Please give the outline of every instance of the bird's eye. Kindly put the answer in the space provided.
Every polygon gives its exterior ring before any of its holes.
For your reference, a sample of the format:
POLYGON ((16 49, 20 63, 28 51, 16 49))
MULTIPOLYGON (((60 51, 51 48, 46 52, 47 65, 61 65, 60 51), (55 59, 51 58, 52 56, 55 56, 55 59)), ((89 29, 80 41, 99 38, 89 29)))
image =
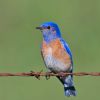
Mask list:
POLYGON ((50 29, 50 26, 48 26, 47 29, 50 29))

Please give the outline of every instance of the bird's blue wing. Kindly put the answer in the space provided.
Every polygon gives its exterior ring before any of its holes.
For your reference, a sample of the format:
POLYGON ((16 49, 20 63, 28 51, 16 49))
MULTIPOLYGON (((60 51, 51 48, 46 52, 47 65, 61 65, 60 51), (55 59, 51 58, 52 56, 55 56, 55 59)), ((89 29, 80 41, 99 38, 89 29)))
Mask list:
MULTIPOLYGON (((64 85, 65 94, 66 96, 70 96, 71 95, 76 96, 76 92, 75 88, 73 84, 74 84, 73 81, 73 75, 70 75, 68 76, 64 79, 62 79, 58 77, 58 78, 64 85), (69 86, 69 90, 68 88, 69 86), (73 86, 73 90, 72 88, 73 86)), ((73 65, 72 54, 70 49, 67 43, 64 39, 61 38, 60 40, 65 50, 69 55, 71 60, 72 66, 72 70, 71 68, 70 73, 74 72, 73 71, 73 65)))
POLYGON ((72 64, 73 66, 73 63, 72 54, 70 49, 66 41, 65 40, 61 38, 60 40, 64 48, 69 55, 71 59, 72 64))

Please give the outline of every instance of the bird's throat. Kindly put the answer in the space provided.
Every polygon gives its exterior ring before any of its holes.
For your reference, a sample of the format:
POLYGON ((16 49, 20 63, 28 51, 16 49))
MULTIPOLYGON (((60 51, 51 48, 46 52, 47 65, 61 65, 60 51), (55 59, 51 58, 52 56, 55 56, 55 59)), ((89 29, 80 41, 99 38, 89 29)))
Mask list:
POLYGON ((43 38, 46 43, 49 43, 54 40, 58 38, 56 35, 52 35, 50 34, 48 35, 43 35, 43 38))

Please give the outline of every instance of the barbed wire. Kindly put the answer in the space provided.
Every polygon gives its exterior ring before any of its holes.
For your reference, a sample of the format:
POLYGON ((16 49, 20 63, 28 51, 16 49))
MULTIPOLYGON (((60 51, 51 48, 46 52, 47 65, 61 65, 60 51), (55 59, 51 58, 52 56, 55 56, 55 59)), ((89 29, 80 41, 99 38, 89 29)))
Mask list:
POLYGON ((45 72, 39 71, 41 72, 36 72, 33 71, 29 72, 25 72, 11 73, 6 72, 4 73, 5 72, 0 73, 0 77, 6 76, 4 77, 11 76, 22 76, 23 77, 28 76, 26 77, 32 76, 37 77, 35 78, 40 79, 41 76, 43 76, 47 78, 48 76, 50 78, 52 76, 57 76, 62 77, 70 75, 79 76, 100 76, 100 72, 82 72, 68 73, 62 73, 64 72, 58 73, 45 72))

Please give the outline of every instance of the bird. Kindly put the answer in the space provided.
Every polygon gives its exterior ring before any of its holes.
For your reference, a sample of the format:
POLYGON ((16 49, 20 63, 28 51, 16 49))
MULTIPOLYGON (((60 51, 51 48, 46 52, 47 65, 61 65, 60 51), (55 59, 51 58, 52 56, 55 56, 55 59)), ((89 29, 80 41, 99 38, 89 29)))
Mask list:
MULTIPOLYGON (((41 46, 41 54, 47 69, 48 69, 49 72, 58 73, 67 72, 72 73, 73 71, 73 62, 72 53, 67 42, 64 40, 61 34, 59 26, 54 22, 45 22, 40 25, 41 26, 39 26, 35 28, 41 31, 43 36, 43 40, 41 46)), ((77 94, 76 90, 74 86, 73 77, 73 75, 69 75, 67 76, 61 77, 57 76, 57 77, 63 85, 64 89, 64 92, 65 96, 69 96, 68 97, 72 96, 76 96, 77 94)))

